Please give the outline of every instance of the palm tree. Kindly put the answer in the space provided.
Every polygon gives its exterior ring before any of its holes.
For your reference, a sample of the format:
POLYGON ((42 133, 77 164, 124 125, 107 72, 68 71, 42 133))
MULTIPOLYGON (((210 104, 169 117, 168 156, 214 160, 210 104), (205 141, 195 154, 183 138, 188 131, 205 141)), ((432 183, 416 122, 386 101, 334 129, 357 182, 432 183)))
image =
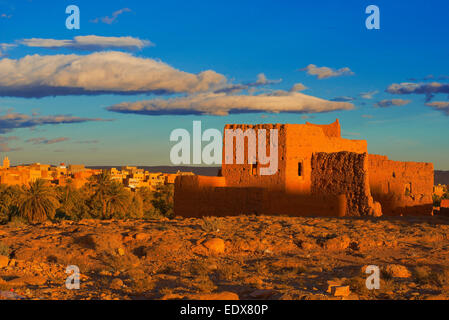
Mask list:
POLYGON ((58 206, 58 201, 52 189, 48 187, 45 180, 39 179, 29 184, 28 188, 24 189, 20 198, 20 202, 18 210, 20 216, 26 219, 31 223, 36 223, 45 221, 48 218, 53 219, 55 214, 56 209, 58 206))
POLYGON ((112 182, 109 186, 104 196, 103 219, 111 218, 119 215, 119 219, 125 217, 125 214, 129 207, 131 198, 129 193, 127 191, 123 186, 123 185, 117 182, 112 182))

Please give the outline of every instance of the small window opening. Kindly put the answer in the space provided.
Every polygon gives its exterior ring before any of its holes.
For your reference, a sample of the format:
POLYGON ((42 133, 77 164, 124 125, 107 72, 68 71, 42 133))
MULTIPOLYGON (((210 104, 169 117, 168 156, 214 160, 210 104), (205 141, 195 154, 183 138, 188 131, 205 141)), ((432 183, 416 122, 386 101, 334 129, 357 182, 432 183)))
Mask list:
POLYGON ((298 175, 300 178, 303 174, 303 167, 302 162, 299 162, 298 165, 298 175))
POLYGON ((256 162, 255 164, 251 164, 251 175, 257 175, 258 163, 256 162))

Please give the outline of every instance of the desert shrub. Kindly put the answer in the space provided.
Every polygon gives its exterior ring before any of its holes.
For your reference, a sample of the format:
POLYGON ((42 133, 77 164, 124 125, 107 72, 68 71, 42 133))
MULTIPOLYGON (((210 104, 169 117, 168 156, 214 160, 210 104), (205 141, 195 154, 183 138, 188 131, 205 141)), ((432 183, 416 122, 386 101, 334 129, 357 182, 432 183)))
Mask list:
POLYGON ((215 217, 203 217, 201 223, 201 228, 206 232, 215 232, 219 231, 222 227, 222 225, 221 220, 215 217))
POLYGON ((151 201, 156 211, 163 216, 170 218, 174 218, 173 204, 174 186, 172 185, 158 185, 154 193, 154 199, 151 201))
POLYGON ((432 284, 441 287, 447 286, 449 283, 449 269, 446 267, 439 268, 436 270, 434 270, 428 266, 417 266, 413 271, 413 276, 416 282, 420 284, 432 284))
POLYGON ((7 256, 11 255, 10 254, 10 250, 9 246, 2 242, 0 242, 0 255, 7 256))
POLYGON ((217 273, 218 277, 223 280, 230 281, 234 280, 242 276, 242 269, 240 265, 239 264, 235 262, 230 262, 232 263, 218 265, 217 273))
POLYGON ((115 250, 111 250, 107 251, 104 251, 98 256, 103 265, 105 265, 106 269, 111 272, 115 273, 116 272, 128 272, 133 269, 139 266, 140 262, 138 258, 132 254, 128 253, 122 255, 118 254, 115 250))
POLYGON ((201 292, 205 293, 209 293, 217 289, 217 287, 207 274, 206 275, 195 278, 195 279, 193 283, 193 286, 201 292))

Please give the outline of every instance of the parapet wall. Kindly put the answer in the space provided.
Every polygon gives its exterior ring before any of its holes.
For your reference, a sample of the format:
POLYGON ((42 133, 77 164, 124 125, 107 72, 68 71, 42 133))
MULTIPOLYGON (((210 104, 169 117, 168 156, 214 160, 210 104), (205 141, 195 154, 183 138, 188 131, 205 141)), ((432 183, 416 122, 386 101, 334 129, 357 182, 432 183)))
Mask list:
POLYGON ((345 196, 346 200, 346 208, 344 216, 378 216, 382 215, 381 209, 378 203, 375 205, 371 196, 369 184, 368 168, 367 153, 362 154, 350 152, 338 152, 336 153, 314 153, 312 157, 312 194, 318 195, 322 194, 326 195, 345 196))
POLYGON ((433 164, 429 163, 406 162, 394 161, 390 160, 385 156, 373 155, 369 155, 368 167, 369 171, 369 181, 372 195, 375 201, 379 201, 382 205, 383 213, 390 216, 407 215, 431 215, 433 210, 433 202, 432 197, 434 181, 434 169, 433 164))
POLYGON ((306 122, 307 127, 308 126, 312 126, 321 128, 326 136, 329 137, 341 138, 341 129, 340 124, 338 118, 334 123, 326 125, 313 124, 309 122, 306 122))

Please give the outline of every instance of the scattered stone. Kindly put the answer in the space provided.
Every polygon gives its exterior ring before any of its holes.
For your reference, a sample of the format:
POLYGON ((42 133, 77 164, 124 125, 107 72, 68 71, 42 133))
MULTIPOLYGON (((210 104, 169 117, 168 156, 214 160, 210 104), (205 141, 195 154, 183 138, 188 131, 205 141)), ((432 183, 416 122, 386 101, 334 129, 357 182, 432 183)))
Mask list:
POLYGON ((134 235, 135 240, 140 241, 145 241, 149 239, 150 237, 150 235, 146 233, 138 233, 134 235))
POLYGON ((116 278, 111 281, 110 286, 112 289, 117 290, 121 289, 124 285, 123 281, 119 278, 116 278))
POLYGON ((118 247, 117 252, 120 256, 124 256, 125 254, 125 250, 123 248, 119 248, 118 247))
POLYGON ((349 286, 333 286, 332 289, 332 295, 336 297, 346 297, 350 295, 351 291, 349 286))
POLYGON ((189 295, 188 298, 190 300, 220 300, 218 301, 225 300, 239 300, 239 296, 235 293, 231 292, 224 291, 226 292, 217 293, 213 293, 199 294, 189 295))
POLYGON ((2 268, 7 267, 9 262, 9 258, 5 256, 1 255, 0 256, 0 268, 2 268))
POLYGON ((340 250, 344 250, 348 248, 351 242, 348 236, 344 235, 345 236, 341 236, 329 239, 328 240, 324 242, 323 246, 326 250, 335 251, 340 250))
POLYGON ((411 277, 411 273, 406 267, 401 265, 391 264, 392 265, 387 265, 385 268, 385 272, 392 277, 397 278, 407 278, 411 277))
POLYGON ((255 299, 267 299, 274 295, 277 292, 273 290, 256 290, 251 293, 250 296, 251 297, 255 299))
POLYGON ((24 276, 8 281, 8 285, 20 287, 28 285, 38 286, 42 286, 43 285, 47 282, 47 278, 43 276, 24 276))
POLYGON ((224 253, 225 249, 225 243, 222 239, 218 238, 214 238, 212 239, 206 240, 206 241, 202 243, 204 247, 215 253, 224 253))
POLYGON ((332 288, 334 287, 341 286, 341 281, 335 280, 330 280, 328 281, 327 282, 328 286, 326 292, 330 294, 332 293, 332 288))

